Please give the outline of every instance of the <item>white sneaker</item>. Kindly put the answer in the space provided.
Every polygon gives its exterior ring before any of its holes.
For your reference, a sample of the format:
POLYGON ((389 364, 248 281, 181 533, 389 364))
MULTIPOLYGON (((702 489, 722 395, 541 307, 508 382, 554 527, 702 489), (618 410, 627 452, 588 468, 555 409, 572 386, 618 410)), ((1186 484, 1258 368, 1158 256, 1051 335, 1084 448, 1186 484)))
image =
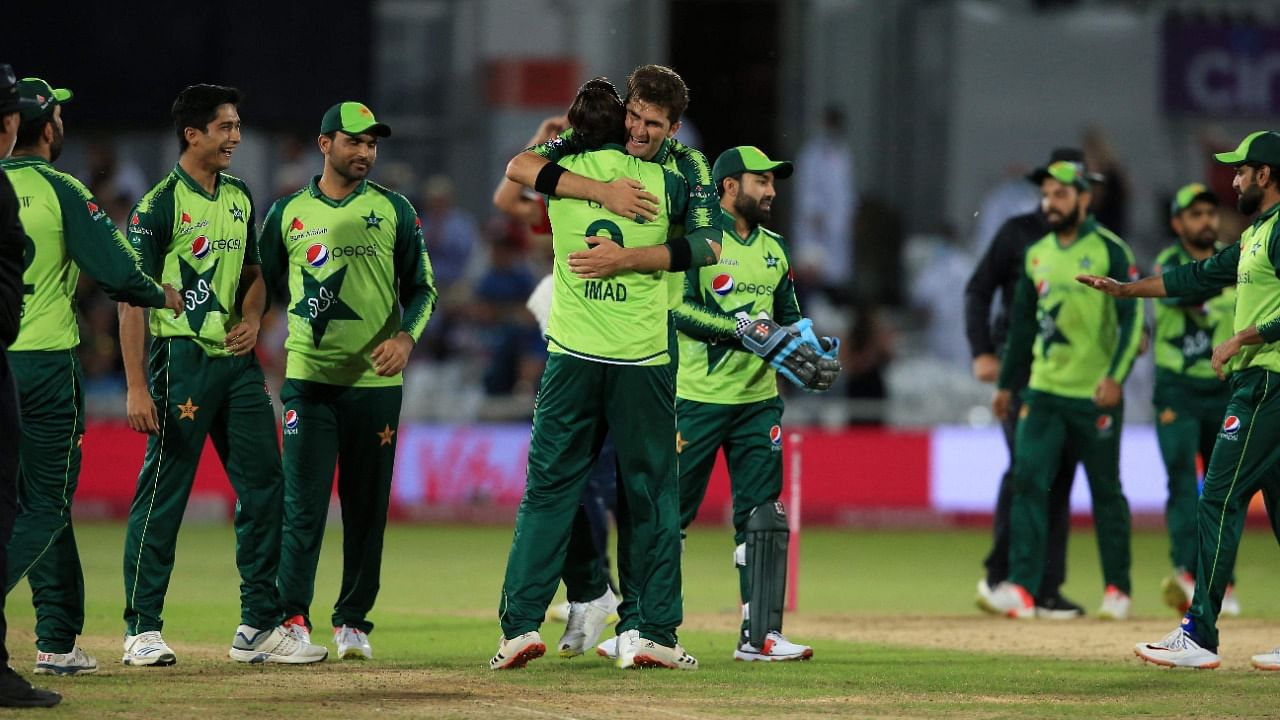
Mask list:
POLYGON ((547 651, 538 631, 531 631, 510 639, 501 638, 497 653, 489 661, 490 670, 518 669, 524 667, 529 662, 542 656, 547 651))
POLYGON ((1028 592, 1020 585, 1006 581, 998 584, 987 597, 979 597, 979 606, 990 613, 1020 619, 1035 618, 1035 605, 1034 600, 1028 592))
POLYGON ((1271 652, 1252 656, 1252 664, 1257 669, 1265 671, 1280 671, 1280 646, 1271 652))
POLYGON ((567 622, 571 611, 571 605, 568 601, 548 606, 546 616, 547 620, 558 622, 567 622))
POLYGON ((168 666, 176 664, 176 655, 163 639, 159 631, 147 631, 134 636, 126 635, 124 642, 124 654, 122 660, 123 664, 134 666, 168 666))
POLYGON ((603 641, 596 646, 596 655, 612 660, 616 660, 618 655, 618 636, 615 635, 603 641))
POLYGON ((559 642, 559 653, 562 658, 571 658, 582 654, 597 641, 606 626, 617 619, 616 611, 619 603, 612 591, 606 588, 604 594, 598 598, 586 603, 577 602, 571 603, 566 629, 559 642))
POLYGON ((811 647, 790 642, 779 632, 774 631, 767 634, 762 649, 757 649, 749 643, 747 638, 743 637, 734 655, 734 660, 745 661, 783 661, 808 660, 812 658, 813 652, 811 647))
POLYGON ((366 633, 356 628, 344 625, 334 629, 334 641, 337 648, 337 655, 340 660, 353 659, 372 659, 372 650, 366 633))
POLYGON ((98 667, 96 659, 83 651, 79 646, 75 646, 70 653, 50 653, 38 652, 34 674, 74 675, 95 673, 98 667))
POLYGON ((689 654, 677 643, 674 647, 664 646, 654 641, 640 637, 638 630, 632 630, 619 636, 619 656, 616 664, 620 669, 637 668, 652 668, 696 670, 698 666, 696 658, 689 654))
POLYGON ((1104 620, 1127 620, 1131 604, 1131 598, 1113 585, 1107 585, 1099 612, 1098 617, 1104 620))
POLYGON ((1161 584, 1162 594, 1165 604, 1177 611, 1180 615, 1185 614, 1190 607, 1194 595, 1195 581, 1188 571, 1178 568, 1173 575, 1163 579, 1161 584))
MULTIPOLYGON (((1202 647, 1179 626, 1157 643, 1140 643, 1135 646, 1135 654, 1145 661, 1158 665, 1169 667, 1186 667, 1198 669, 1214 669, 1220 666, 1220 657, 1215 653, 1202 647)), ((1257 664, 1257 658, 1262 656, 1255 656, 1255 667, 1257 664)))
POLYGON ((303 615, 295 615, 285 620, 282 627, 303 642, 310 643, 311 639, 311 634, 303 615))
POLYGON ((996 614, 1000 614, 993 609, 994 607, 991 603, 992 588, 984 577, 979 579, 977 586, 976 605, 985 612, 996 614))
POLYGON ((265 663, 305 664, 323 661, 328 656, 328 649, 322 646, 303 641, 283 625, 277 626, 269 630, 261 630, 242 624, 238 628, 228 655, 236 661, 254 664, 265 663))
POLYGON ((1234 584, 1228 584, 1222 602, 1219 614, 1220 617, 1239 617, 1241 613, 1239 601, 1234 589, 1234 584))

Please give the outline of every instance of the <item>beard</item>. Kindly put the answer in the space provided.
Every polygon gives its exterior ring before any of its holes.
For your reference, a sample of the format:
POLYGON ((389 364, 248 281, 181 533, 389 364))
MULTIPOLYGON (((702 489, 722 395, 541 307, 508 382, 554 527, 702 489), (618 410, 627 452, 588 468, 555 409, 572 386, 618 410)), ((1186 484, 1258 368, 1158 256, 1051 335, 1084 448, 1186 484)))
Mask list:
POLYGON ((342 177, 346 180, 354 183, 365 179, 372 169, 373 163, 369 162, 364 168, 358 168, 350 161, 344 163, 336 162, 331 159, 333 169, 342 177))
POLYGON ((50 163, 56 161, 60 156, 63 149, 64 141, 64 131, 55 124, 54 127, 54 136, 50 146, 50 163))
POLYGON ((1206 229, 1197 235, 1185 239, 1190 245, 1199 249, 1208 249, 1213 248, 1217 240, 1217 234, 1215 231, 1206 229))
POLYGON ((1263 191, 1260 187, 1253 185, 1240 193, 1237 203, 1238 210, 1244 215, 1248 216, 1253 214, 1259 210, 1263 199, 1263 191))
POLYGON ((751 198, 744 194, 740 193, 734 202, 734 210, 736 214, 751 225, 761 225, 769 222, 771 218, 771 211, 766 209, 762 209, 758 200, 751 198))
POLYGON ((1074 209, 1066 214, 1060 219, 1056 221, 1046 216, 1052 231, 1056 233, 1064 232, 1072 229, 1079 225, 1081 221, 1081 213, 1078 209, 1074 209))

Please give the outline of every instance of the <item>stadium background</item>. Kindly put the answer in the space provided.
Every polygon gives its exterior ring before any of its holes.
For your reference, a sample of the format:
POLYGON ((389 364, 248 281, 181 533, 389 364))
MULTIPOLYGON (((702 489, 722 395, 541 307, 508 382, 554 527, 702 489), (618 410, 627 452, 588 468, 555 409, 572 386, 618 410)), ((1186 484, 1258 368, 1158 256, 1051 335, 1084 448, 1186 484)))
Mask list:
MULTIPOLYGON (((823 329, 845 336, 852 379, 825 397, 788 395, 787 421, 805 436, 805 520, 838 524, 933 524, 982 519, 991 507, 1006 451, 986 409, 991 389, 970 379, 959 291, 985 242, 981 216, 987 200, 1061 144, 1087 147, 1091 163, 1115 177, 1114 225, 1146 266, 1168 238, 1164 213, 1171 190, 1193 180, 1209 180, 1228 201, 1234 197, 1207 160, 1250 130, 1272 126, 1280 108, 1280 22, 1275 2, 1024 0, 929 2, 922 0, 384 0, 370 3, 240 3, 176 7, 166 3, 53 6, 31 2, 7 9, 0 45, 20 75, 38 75, 77 92, 64 114, 69 139, 60 166, 88 182, 116 218, 177 158, 167 110, 177 90, 197 80, 233 84, 245 91, 245 135, 232 169, 250 182, 260 209, 319 170, 313 139, 323 108, 340 99, 364 99, 396 132, 383 147, 374 178, 407 194, 422 214, 442 291, 441 305, 406 374, 405 418, 399 446, 394 513, 399 519, 507 521, 521 492, 528 419, 541 356, 522 305, 524 288, 546 270, 546 255, 520 232, 496 220, 488 198, 505 165, 545 116, 562 112, 580 81, 601 73, 622 84, 631 66, 667 62, 684 75, 693 96, 682 137, 713 157, 731 144, 757 144, 775 157, 794 158, 816 134, 825 107, 841 109, 855 172, 854 260, 846 278, 819 291, 817 275, 801 273, 804 306, 823 329)), ((128 506, 143 442, 120 419, 124 403, 113 306, 86 281, 82 293, 82 354, 88 378, 90 420, 77 513, 116 518, 128 506)), ((1151 360, 1146 356, 1127 387, 1123 480, 1136 514, 1158 522, 1165 482, 1150 424, 1151 360)), ((225 519, 234 506, 225 479, 209 452, 190 514, 225 519)), ((782 183, 775 224, 803 256, 807 238, 792 231, 802 185, 782 183)), ((282 327, 265 328, 258 351, 279 385, 282 327)), ((722 474, 714 483, 702 520, 724 521, 727 491, 722 474)), ((1076 509, 1087 514, 1087 486, 1076 483, 1076 509)))

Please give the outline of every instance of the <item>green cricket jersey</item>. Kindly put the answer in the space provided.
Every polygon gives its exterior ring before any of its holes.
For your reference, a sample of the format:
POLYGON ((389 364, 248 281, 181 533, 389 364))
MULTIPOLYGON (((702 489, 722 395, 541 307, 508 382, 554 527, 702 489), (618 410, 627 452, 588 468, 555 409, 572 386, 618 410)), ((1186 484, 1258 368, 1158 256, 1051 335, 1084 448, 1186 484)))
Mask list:
POLYGON ((19 217, 27 236, 24 261, 24 299, 19 333, 10 351, 65 350, 79 345, 75 293, 81 268, 97 280, 112 299, 147 307, 164 307, 164 289, 140 270, 139 257, 85 186, 69 174, 57 170, 43 158, 26 156, 0 160, 0 166, 9 176, 19 201, 19 217))
POLYGON ((1111 298, 1074 280, 1079 273, 1109 276, 1122 281, 1136 279, 1137 269, 1132 253, 1121 239, 1089 217, 1080 227, 1076 240, 1064 248, 1053 231, 1027 248, 1022 275, 1017 282, 999 387, 1007 390, 1029 361, 1031 365, 1029 388, 1067 398, 1091 399, 1099 382, 1107 376, 1122 384, 1131 370, 1140 344, 1142 328, 1136 300, 1111 298))
POLYGON ((755 227, 745 239, 735 232, 735 216, 723 211, 719 221, 725 237, 718 265, 691 269, 684 274, 683 302, 674 312, 680 342, 677 393, 678 398, 717 404, 745 404, 778 396, 776 372, 766 361, 742 347, 736 333, 736 313, 742 310, 754 318, 762 310, 783 326, 794 323, 802 318, 796 299, 788 249, 781 236, 761 226, 755 227))
POLYGON ((268 286, 274 288, 286 277, 288 286, 287 310, 288 326, 286 376, 293 379, 356 387, 397 386, 403 384, 403 374, 383 378, 374 371, 371 353, 380 343, 403 331, 418 341, 434 308, 437 294, 418 216, 407 198, 375 183, 363 181, 343 200, 335 201, 320 192, 318 175, 308 186, 275 202, 265 218, 260 244, 268 286))
MULTIPOLYGON (((1235 288, 1229 287, 1192 296, 1160 298, 1155 301, 1156 332, 1153 342, 1158 384, 1167 381, 1191 381, 1192 386, 1216 393, 1222 386, 1211 366, 1212 348, 1228 339, 1234 331, 1235 288)), ((1156 260, 1155 275, 1182 265, 1196 262, 1180 242, 1162 251, 1156 260)))
POLYGON ((1163 273, 1166 294, 1172 297, 1196 294, 1236 284, 1236 294, 1233 333, 1256 326, 1264 342, 1256 345, 1245 345, 1226 367, 1231 372, 1257 367, 1280 373, 1280 243, 1277 219, 1280 215, 1280 203, 1266 210, 1242 233, 1239 242, 1230 245, 1206 260, 1180 265, 1163 273))
POLYGON ((659 165, 630 157, 619 145, 606 145, 598 149, 560 158, 557 163, 580 175, 608 183, 624 175, 641 181, 649 192, 660 198, 658 216, 654 221, 642 223, 620 217, 588 201, 554 197, 548 199, 548 214, 552 223, 554 256, 552 306, 546 333, 549 351, 569 354, 584 359, 617 364, 658 365, 669 363, 668 342, 669 274, 665 272, 643 273, 625 272, 604 280, 582 279, 568 269, 567 255, 589 247, 583 239, 590 236, 607 236, 627 247, 657 246, 666 242, 670 218, 684 216, 687 191, 683 179, 659 165))
POLYGON ((144 271, 180 289, 186 303, 183 315, 175 319, 171 313, 150 313, 151 336, 190 338, 199 344, 206 354, 215 357, 231 357, 224 344, 227 331, 240 322, 240 278, 244 265, 259 265, 253 201, 245 182, 224 172, 217 175, 214 193, 210 195, 178 165, 136 203, 127 225, 127 238, 141 257, 144 271))
MULTIPOLYGON (((682 222, 670 222, 668 239, 687 236, 690 243, 710 241, 722 243, 719 219, 722 212, 710 164, 702 152, 681 143, 673 138, 667 138, 651 161, 681 176, 684 180, 688 193, 682 222)), ((584 152, 588 149, 576 137, 570 128, 555 139, 527 149, 553 162, 569 155, 584 152)), ((674 309, 682 304, 684 292, 684 279, 680 272, 668 276, 670 306, 674 309)))

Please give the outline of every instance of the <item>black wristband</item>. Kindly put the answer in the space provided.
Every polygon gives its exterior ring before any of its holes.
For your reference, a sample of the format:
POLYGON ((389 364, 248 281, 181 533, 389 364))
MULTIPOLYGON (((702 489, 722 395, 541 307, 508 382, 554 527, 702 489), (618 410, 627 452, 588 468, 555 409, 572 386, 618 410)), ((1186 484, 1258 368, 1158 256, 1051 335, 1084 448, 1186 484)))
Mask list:
POLYGON ((685 271, 691 268, 692 262, 692 254, 688 237, 682 236, 665 243, 671 255, 669 271, 685 271))
POLYGON ((548 162, 541 168, 536 179, 534 188, 537 192, 547 196, 555 196, 559 178, 566 172, 566 168, 556 163, 548 162))

